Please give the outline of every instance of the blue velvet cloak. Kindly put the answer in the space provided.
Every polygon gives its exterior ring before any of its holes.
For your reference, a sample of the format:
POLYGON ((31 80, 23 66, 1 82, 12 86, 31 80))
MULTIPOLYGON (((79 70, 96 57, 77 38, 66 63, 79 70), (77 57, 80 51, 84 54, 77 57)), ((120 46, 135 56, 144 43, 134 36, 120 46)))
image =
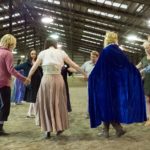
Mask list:
POLYGON ((113 121, 127 124, 137 122, 142 122, 146 120, 146 116, 145 99, 143 87, 141 79, 141 75, 134 65, 130 63, 128 59, 121 49, 115 44, 111 44, 102 50, 101 54, 97 62, 95 67, 91 73, 89 77, 88 85, 89 97, 89 113, 90 117, 91 127, 94 128, 101 124, 102 121, 107 122, 111 122, 113 121))

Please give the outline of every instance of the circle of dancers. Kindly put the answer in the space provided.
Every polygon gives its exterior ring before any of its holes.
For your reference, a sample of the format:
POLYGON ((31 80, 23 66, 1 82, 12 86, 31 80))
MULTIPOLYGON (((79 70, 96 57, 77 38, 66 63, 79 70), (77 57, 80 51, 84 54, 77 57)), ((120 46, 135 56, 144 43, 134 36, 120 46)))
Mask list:
POLYGON ((92 51, 90 55, 90 60, 84 63, 81 67, 74 62, 67 54, 65 51, 57 48, 57 42, 50 38, 46 39, 43 50, 37 55, 37 53, 33 48, 29 52, 26 61, 22 63, 18 62, 14 68, 12 51, 16 46, 16 39, 12 34, 7 34, 2 37, 0 41, 0 136, 10 135, 4 129, 4 124, 8 119, 10 112, 10 104, 11 100, 17 104, 21 104, 21 101, 24 100, 30 103, 28 112, 27 113, 27 118, 35 117, 36 121, 36 124, 40 126, 42 132, 44 132, 44 138, 48 139, 54 131, 58 137, 60 135, 69 128, 69 119, 68 112, 72 111, 69 94, 69 89, 67 81, 67 75, 70 75, 79 71, 87 82, 88 98, 87 102, 88 107, 85 117, 90 119, 90 124, 91 128, 96 128, 102 124, 103 125, 103 129, 98 135, 108 138, 110 137, 109 130, 111 124, 114 129, 117 137, 122 137, 126 132, 121 124, 128 124, 144 122, 146 121, 145 125, 149 127, 150 123, 150 68, 149 64, 150 60, 150 41, 145 41, 143 45, 145 49, 146 55, 137 66, 134 66, 128 59, 122 48, 119 47, 117 33, 111 32, 107 32, 104 41, 104 47, 101 51, 100 56, 97 51, 92 51), (12 98, 11 95, 11 75, 16 77, 14 84, 12 98), (147 115, 146 112, 146 104, 147 106, 147 115))

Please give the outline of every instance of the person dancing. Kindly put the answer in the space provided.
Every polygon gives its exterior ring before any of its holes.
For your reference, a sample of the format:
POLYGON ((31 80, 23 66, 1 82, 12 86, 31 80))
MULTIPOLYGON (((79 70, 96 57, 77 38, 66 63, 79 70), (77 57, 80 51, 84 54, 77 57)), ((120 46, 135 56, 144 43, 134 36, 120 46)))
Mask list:
POLYGON ((45 132, 45 138, 49 138, 51 132, 56 132, 57 135, 59 135, 65 130, 69 127, 68 115, 67 106, 67 101, 66 90, 63 78, 61 74, 61 69, 65 62, 72 67, 78 71, 79 71, 87 78, 86 74, 80 68, 77 64, 72 61, 69 57, 63 50, 57 49, 57 42, 51 39, 47 39, 44 46, 49 48, 40 52, 36 61, 29 73, 28 77, 30 80, 32 76, 35 71, 40 64, 42 64, 43 71, 43 75, 38 93, 37 97, 37 101, 36 106, 37 104, 36 111, 37 115, 39 118, 39 125, 41 126, 41 130, 45 132))
POLYGON ((10 111, 10 104, 11 90, 10 85, 11 87, 11 75, 12 75, 21 80, 21 81, 25 83, 23 84, 27 84, 31 81, 30 80, 26 78, 14 69, 13 64, 13 56, 12 51, 16 46, 16 39, 13 35, 9 34, 7 34, 3 36, 0 41, 0 136, 7 135, 9 134, 5 132, 3 128, 5 120, 6 121, 7 121, 10 111))
POLYGON ((127 124, 146 121, 146 116, 145 99, 142 81, 141 76, 138 70, 134 65, 130 63, 128 59, 121 49, 119 48, 118 43, 118 35, 113 32, 107 32, 105 38, 104 43, 104 47, 98 60, 95 67, 91 73, 89 77, 88 85, 89 89, 89 109, 91 128, 95 128, 103 122, 104 123, 104 127, 102 135, 107 138, 109 137, 109 129, 110 123, 116 131, 116 136, 119 137, 125 134, 125 131, 121 125, 122 122, 127 124))

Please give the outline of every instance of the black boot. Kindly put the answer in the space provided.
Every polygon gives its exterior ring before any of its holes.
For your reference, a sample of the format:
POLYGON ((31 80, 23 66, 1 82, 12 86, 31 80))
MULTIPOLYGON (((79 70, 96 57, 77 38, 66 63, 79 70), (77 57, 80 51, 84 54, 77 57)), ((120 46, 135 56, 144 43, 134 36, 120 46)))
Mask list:
POLYGON ((45 136, 44 137, 45 139, 49 139, 51 137, 50 132, 45 132, 45 136))
POLYGON ((5 132, 3 128, 3 124, 0 124, 0 136, 5 136, 9 135, 9 134, 5 132))
POLYGON ((0 132, 4 131, 3 130, 3 124, 0 124, 0 132))
POLYGON ((109 138, 109 129, 110 123, 108 123, 104 122, 103 125, 104 123, 104 128, 103 129, 104 133, 104 137, 107 138, 109 138))
POLYGON ((98 133, 98 136, 102 136, 106 138, 109 138, 109 129, 110 123, 108 123, 104 122, 103 124, 104 126, 102 132, 98 133))
POLYGON ((116 131, 116 136, 119 137, 120 137, 126 133, 125 129, 124 131, 123 128, 120 123, 113 122, 111 123, 113 127, 116 131))

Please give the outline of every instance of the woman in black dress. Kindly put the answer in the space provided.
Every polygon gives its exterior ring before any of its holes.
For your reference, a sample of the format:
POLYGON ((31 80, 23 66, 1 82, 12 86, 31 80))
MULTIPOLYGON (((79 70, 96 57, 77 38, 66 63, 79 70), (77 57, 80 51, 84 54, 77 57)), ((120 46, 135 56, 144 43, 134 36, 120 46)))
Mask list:
POLYGON ((71 112, 72 111, 70 99, 69 90, 67 78, 68 74, 70 77, 72 74, 71 70, 70 72, 69 69, 69 65, 66 64, 62 67, 61 74, 63 77, 65 84, 66 89, 67 101, 67 106, 68 112, 71 112))
MULTIPOLYGON (((37 93, 39 88, 42 76, 42 69, 43 68, 39 67, 38 68, 35 72, 32 78, 31 83, 31 84, 26 87, 25 92, 24 101, 30 102, 29 111, 28 109, 27 117, 29 117, 29 118, 35 115, 35 105, 37 93)), ((28 76, 28 74, 32 66, 36 60, 37 58, 37 54, 35 50, 33 49, 31 49, 28 54, 28 58, 27 58, 26 62, 23 63, 15 67, 16 70, 24 70, 24 75, 27 76, 28 76)))

